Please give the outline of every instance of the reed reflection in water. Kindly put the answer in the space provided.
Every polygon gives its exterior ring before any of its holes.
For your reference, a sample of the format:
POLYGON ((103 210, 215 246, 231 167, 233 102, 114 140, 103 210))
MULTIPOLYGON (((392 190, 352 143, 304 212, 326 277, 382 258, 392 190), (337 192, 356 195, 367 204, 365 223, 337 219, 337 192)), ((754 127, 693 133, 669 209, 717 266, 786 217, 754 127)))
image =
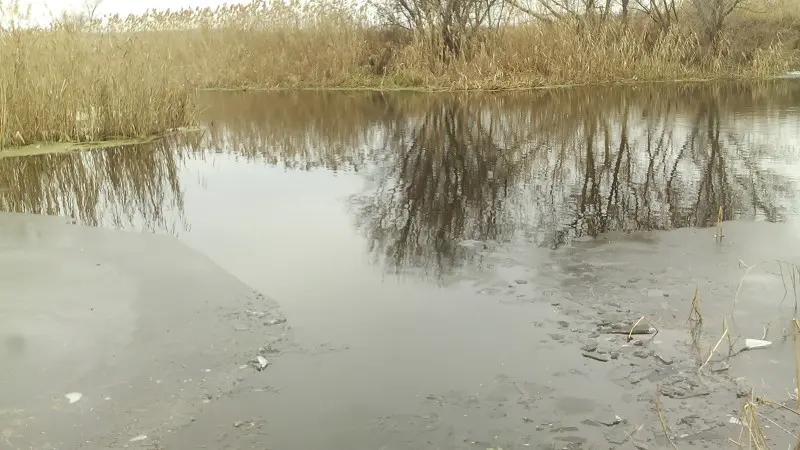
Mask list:
POLYGON ((24 157, 9 157, 0 159, 0 209, 9 212, 55 215, 73 218, 75 222, 83 225, 163 232, 175 235, 189 229, 185 216, 180 172, 186 153, 179 150, 191 142, 191 136, 173 136, 142 145, 114 147, 102 150, 49 154, 24 157))
MULTIPOLYGON (((423 270, 442 276, 469 262, 475 251, 460 244, 466 240, 507 242, 521 240, 555 250, 575 240, 611 232, 714 226, 721 208, 724 219, 786 220, 797 213, 798 145, 800 82, 786 80, 773 83, 673 85, 559 90, 496 94, 432 94, 352 92, 239 93, 209 92, 201 94, 203 133, 158 141, 142 146, 77 153, 0 159, 0 208, 7 211, 68 216, 83 224, 175 233, 189 231, 192 220, 184 210, 184 190, 195 189, 198 206, 213 209, 218 198, 202 194, 215 188, 197 185, 197 169, 213 169, 216 154, 233 164, 298 171, 356 172, 367 185, 348 202, 359 231, 366 238, 371 254, 392 271, 423 270)), ((248 206, 257 209, 261 192, 241 191, 248 206)), ((233 216, 222 232, 237 233, 237 218, 233 216)), ((224 182, 237 184, 235 176, 224 182)))
POLYGON ((554 250, 580 237, 595 237, 610 231, 657 230, 715 225, 720 209, 724 219, 784 220, 796 211, 798 136, 800 117, 792 107, 800 100, 800 83, 785 81, 759 84, 712 84, 553 90, 521 94, 404 94, 352 93, 210 94, 206 99, 212 106, 204 120, 211 128, 205 145, 291 169, 363 172, 369 188, 352 199, 353 212, 374 256, 387 262, 392 269, 425 268, 443 275, 464 264, 474 252, 458 244, 464 240, 503 241, 520 238, 554 250))

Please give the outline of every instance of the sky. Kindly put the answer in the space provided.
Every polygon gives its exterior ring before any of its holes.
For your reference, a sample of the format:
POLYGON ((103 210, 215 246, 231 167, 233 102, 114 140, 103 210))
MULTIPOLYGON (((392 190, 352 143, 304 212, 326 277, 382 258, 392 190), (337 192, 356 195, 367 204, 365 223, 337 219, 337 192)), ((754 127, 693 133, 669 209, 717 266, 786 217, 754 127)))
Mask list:
MULTIPOLYGON (((115 14, 124 15, 142 13, 150 9, 170 9, 174 10, 189 7, 215 7, 224 3, 246 3, 247 0, 137 0, 102 0, 97 10, 100 15, 115 14)), ((64 11, 83 11, 84 0, 19 0, 23 4, 30 5, 33 15, 40 18, 49 17, 53 15, 57 16, 64 11)))

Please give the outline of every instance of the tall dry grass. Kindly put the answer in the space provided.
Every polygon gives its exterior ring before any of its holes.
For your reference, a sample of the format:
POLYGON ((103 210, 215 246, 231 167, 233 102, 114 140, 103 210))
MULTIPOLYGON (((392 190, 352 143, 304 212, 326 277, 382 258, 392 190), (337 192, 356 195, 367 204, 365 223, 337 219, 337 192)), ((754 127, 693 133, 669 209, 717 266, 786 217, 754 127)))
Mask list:
POLYGON ((71 23, 60 23, 46 29, 25 27, 17 23, 10 23, 0 33, 0 147, 43 141, 83 141, 102 140, 119 137, 148 136, 191 124, 193 111, 193 86, 183 71, 177 70, 168 47, 143 40, 139 37, 117 33, 92 33, 71 23))
POLYGON ((676 24, 665 34, 654 34, 651 21, 642 14, 634 14, 626 21, 612 19, 599 24, 566 19, 551 22, 518 20, 511 25, 483 29, 467 42, 461 55, 443 60, 434 44, 410 32, 376 24, 368 9, 344 0, 303 2, 254 0, 249 4, 155 12, 126 17, 113 16, 91 21, 60 20, 45 28, 25 26, 25 14, 14 4, 0 3, 0 16, 4 17, 0 43, 0 147, 43 141, 86 141, 150 135, 192 124, 196 88, 363 88, 488 89, 526 88, 545 85, 731 77, 764 77, 785 71, 800 59, 800 10, 774 7, 762 14, 738 11, 731 16, 718 44, 712 52, 702 44, 689 20, 676 24))

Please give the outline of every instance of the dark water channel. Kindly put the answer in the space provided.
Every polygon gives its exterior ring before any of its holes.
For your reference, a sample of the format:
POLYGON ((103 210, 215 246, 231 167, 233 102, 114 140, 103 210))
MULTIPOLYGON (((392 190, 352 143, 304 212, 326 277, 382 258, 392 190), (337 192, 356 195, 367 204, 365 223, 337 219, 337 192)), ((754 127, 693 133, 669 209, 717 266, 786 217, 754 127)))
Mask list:
MULTIPOLYGON (((257 93, 206 92, 201 95, 203 132, 175 137, 144 146, 0 160, 0 210, 69 217, 77 224, 171 235, 200 252, 255 289, 276 300, 285 316, 292 341, 266 369, 193 411, 191 421, 148 433, 147 449, 368 449, 669 448, 655 405, 656 392, 669 433, 679 448, 730 448, 741 428, 730 420, 741 409, 745 386, 777 402, 789 401, 794 388, 794 361, 790 333, 795 301, 791 262, 800 263, 800 81, 783 80, 759 84, 714 84, 559 90, 507 94, 257 93), (725 359, 727 340, 699 376, 697 371, 722 333, 723 317, 733 338, 768 338, 774 346, 725 359), (631 325, 642 316, 659 332, 655 338, 606 333, 601 326, 631 325), (704 325, 694 341, 686 323, 696 288, 700 294, 704 325)), ((797 432, 800 421, 785 411, 762 410, 775 424, 765 430, 775 448, 786 448, 792 438, 776 424, 797 432)))

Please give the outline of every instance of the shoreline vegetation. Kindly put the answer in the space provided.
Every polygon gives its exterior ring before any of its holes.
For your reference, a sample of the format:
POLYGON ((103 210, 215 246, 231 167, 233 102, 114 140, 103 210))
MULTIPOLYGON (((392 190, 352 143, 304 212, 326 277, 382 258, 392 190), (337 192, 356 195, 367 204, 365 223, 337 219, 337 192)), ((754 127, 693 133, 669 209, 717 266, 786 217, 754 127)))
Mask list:
POLYGON ((65 14, 45 26, 33 26, 30 15, 16 3, 0 2, 0 149, 42 142, 83 142, 151 136, 196 124, 195 96, 198 89, 354 89, 443 91, 466 90, 513 90, 552 86, 718 79, 767 79, 797 68, 800 61, 800 2, 789 0, 530 0, 375 0, 360 6, 347 0, 269 1, 257 0, 215 8, 153 11, 140 15, 94 17, 97 1, 83 13, 65 14))

